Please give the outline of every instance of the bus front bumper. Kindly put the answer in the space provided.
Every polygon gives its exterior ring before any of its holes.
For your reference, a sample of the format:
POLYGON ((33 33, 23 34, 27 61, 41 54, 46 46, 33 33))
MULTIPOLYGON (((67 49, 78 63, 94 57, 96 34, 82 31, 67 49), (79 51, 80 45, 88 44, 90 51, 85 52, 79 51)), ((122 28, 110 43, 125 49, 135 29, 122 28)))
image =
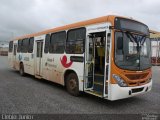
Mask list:
POLYGON ((126 98, 134 96, 148 92, 152 89, 152 79, 150 82, 144 85, 135 87, 121 87, 117 84, 111 84, 110 87, 110 93, 108 97, 109 100, 117 100, 126 98))

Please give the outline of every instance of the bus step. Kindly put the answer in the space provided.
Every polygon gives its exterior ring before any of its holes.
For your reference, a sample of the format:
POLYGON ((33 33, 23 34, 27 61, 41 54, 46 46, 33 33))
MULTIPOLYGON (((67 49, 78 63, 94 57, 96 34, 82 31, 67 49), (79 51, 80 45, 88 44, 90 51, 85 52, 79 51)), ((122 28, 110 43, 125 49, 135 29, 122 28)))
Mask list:
POLYGON ((103 96, 104 95, 100 92, 94 91, 84 91, 87 93, 97 96, 102 98, 103 96))
MULTIPOLYGON (((103 81, 98 82, 94 81, 95 86, 96 85, 100 85, 103 86, 104 84, 103 81)), ((108 86, 108 80, 106 80, 106 84, 105 85, 108 86)))
MULTIPOLYGON (((94 82, 94 85, 93 90, 96 91, 104 93, 103 92, 104 88, 103 90, 104 86, 103 83, 99 82, 94 82)), ((108 92, 108 84, 106 80, 105 91, 107 94, 108 92)))
POLYGON ((96 85, 100 85, 103 86, 103 82, 96 82, 94 81, 95 86, 96 85))
POLYGON ((99 74, 95 73, 95 76, 100 76, 104 77, 104 75, 103 74, 99 74))
POLYGON ((95 80, 93 81, 98 82, 102 82, 102 84, 104 80, 104 76, 99 76, 95 75, 94 78, 95 80))
POLYGON ((95 83, 97 84, 94 83, 94 84, 93 90, 102 94, 103 92, 103 86, 104 88, 103 84, 99 83, 95 83))

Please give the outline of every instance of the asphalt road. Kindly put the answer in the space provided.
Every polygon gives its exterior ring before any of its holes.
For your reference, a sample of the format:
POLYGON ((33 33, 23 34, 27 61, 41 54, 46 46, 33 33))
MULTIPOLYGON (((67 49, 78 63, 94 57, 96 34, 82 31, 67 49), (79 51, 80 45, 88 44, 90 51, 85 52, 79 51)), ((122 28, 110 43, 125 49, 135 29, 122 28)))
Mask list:
POLYGON ((146 94, 126 99, 115 101, 110 101, 95 97, 91 95, 84 94, 79 97, 74 97, 70 95, 66 92, 65 88, 59 85, 43 80, 39 80, 29 75, 25 77, 21 77, 18 72, 10 68, 8 65, 7 57, 0 57, 0 113, 7 114, 19 114, 23 113, 26 114, 33 113, 40 114, 68 114, 72 113, 73 114, 143 114, 147 113, 152 114, 156 114, 160 113, 160 67, 153 67, 153 86, 152 91, 146 94))

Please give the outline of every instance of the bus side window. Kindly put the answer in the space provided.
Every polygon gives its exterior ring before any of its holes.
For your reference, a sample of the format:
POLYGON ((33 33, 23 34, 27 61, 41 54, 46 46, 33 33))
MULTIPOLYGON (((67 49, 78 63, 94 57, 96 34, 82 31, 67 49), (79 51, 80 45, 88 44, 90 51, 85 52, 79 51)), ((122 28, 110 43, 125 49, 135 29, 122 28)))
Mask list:
POLYGON ((29 40, 30 39, 26 38, 21 41, 21 45, 20 49, 22 53, 27 53, 28 52, 29 44, 29 40))
POLYGON ((21 52, 24 53, 24 38, 21 42, 21 52))
POLYGON ((68 34, 66 44, 66 53, 71 54, 83 54, 84 52, 84 42, 86 38, 86 29, 84 28, 79 28, 77 29, 73 29, 68 31, 67 36, 68 34))
POLYGON ((27 53, 28 52, 29 44, 29 39, 27 37, 24 42, 25 50, 24 52, 27 53))
POLYGON ((44 53, 48 53, 49 52, 50 40, 50 34, 47 34, 45 40, 45 44, 44 53))
POLYGON ((60 53, 64 53, 64 51, 65 45, 64 45, 66 38, 66 32, 65 31, 61 31, 63 32, 52 33, 51 38, 51 52, 56 54, 60 53))
POLYGON ((13 53, 14 51, 14 56, 16 56, 17 52, 17 45, 18 44, 14 45, 14 50, 13 53))
POLYGON ((22 40, 18 40, 18 46, 17 51, 18 53, 21 52, 22 40))
POLYGON ((13 50, 13 41, 10 41, 9 46, 9 52, 12 52, 13 50))
POLYGON ((28 53, 32 53, 33 51, 34 42, 34 38, 33 37, 29 39, 29 44, 28 53))

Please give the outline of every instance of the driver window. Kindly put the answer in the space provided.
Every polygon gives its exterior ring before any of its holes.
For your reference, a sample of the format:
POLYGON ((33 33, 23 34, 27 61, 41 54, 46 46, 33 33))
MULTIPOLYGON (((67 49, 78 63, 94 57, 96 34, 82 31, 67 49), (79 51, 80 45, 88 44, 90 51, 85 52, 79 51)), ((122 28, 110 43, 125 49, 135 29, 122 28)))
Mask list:
POLYGON ((110 45, 111 38, 111 34, 109 33, 107 36, 107 59, 106 57, 107 63, 109 63, 109 57, 110 45))
POLYGON ((94 55, 94 48, 93 50, 94 46, 93 40, 90 36, 89 39, 89 52, 88 61, 92 61, 92 60, 94 56, 93 53, 94 55))
POLYGON ((116 51, 115 55, 116 61, 123 61, 124 56, 123 55, 123 36, 121 32, 117 32, 116 35, 116 43, 115 44, 116 48, 115 53, 116 51))

